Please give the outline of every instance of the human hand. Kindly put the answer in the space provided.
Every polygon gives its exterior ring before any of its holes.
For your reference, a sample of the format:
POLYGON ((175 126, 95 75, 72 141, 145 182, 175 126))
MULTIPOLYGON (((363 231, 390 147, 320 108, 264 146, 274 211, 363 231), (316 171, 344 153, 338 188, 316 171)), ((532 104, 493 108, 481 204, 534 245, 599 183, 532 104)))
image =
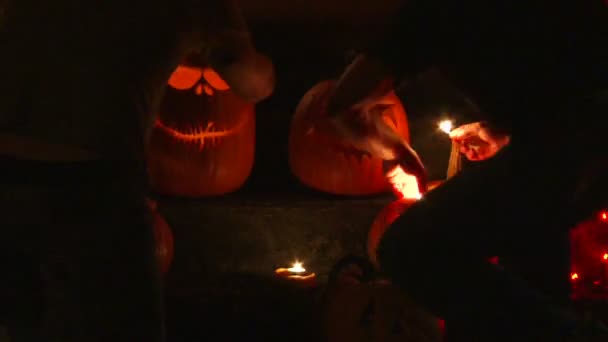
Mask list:
POLYGON ((509 144, 511 136, 498 133, 489 128, 485 122, 473 122, 475 123, 466 124, 452 130, 449 134, 452 141, 460 145, 460 152, 465 155, 468 160, 475 161, 479 161, 488 159, 492 157, 505 146, 509 144))
POLYGON ((326 88, 307 98, 309 102, 303 105, 306 110, 317 111, 316 115, 310 115, 319 118, 315 123, 315 129, 324 132, 329 135, 339 136, 347 143, 358 150, 366 152, 373 156, 384 160, 384 171, 387 172, 398 165, 409 174, 417 177, 421 189, 426 189, 426 172, 420 158, 403 137, 399 134, 394 126, 394 121, 390 119, 395 117, 396 113, 392 112, 395 105, 395 95, 389 92, 376 96, 369 96, 346 109, 333 113, 328 113, 328 103, 335 92, 335 83, 330 83, 326 88))
POLYGON ((335 116, 331 121, 334 127, 343 138, 356 148, 367 152, 373 156, 384 160, 383 171, 388 174, 394 167, 399 166, 408 174, 416 177, 420 194, 425 193, 427 188, 427 175, 423 164, 417 153, 402 136, 401 136, 383 119, 385 111, 391 110, 392 105, 385 104, 381 103, 370 104, 359 108, 352 108, 348 112, 335 116))

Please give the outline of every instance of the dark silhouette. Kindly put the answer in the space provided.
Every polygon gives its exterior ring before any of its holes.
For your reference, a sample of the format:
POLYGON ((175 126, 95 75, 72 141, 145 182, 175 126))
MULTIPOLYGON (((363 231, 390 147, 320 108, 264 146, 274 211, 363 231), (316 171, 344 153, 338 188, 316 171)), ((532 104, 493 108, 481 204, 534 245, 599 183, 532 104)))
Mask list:
POLYGON ((370 152, 399 163, 418 178, 421 188, 425 189, 426 173, 418 155, 404 142, 387 133, 370 114, 376 98, 383 95, 399 81, 409 79, 432 66, 436 67, 474 101, 482 115, 478 118, 494 132, 512 137, 509 145, 492 157, 452 178, 413 206, 393 224, 381 241, 377 255, 380 269, 418 301, 446 320, 449 339, 466 341, 570 341, 586 334, 595 334, 599 341, 608 338, 605 327, 581 321, 565 308, 568 300, 568 229, 607 202, 606 181, 599 174, 608 174, 608 143, 603 136, 608 106, 608 9, 602 0, 538 1, 455 1, 423 0, 407 2, 390 30, 374 45, 357 57, 342 76, 327 109, 345 135, 370 152), (507 270, 486 262, 493 255, 499 255, 514 265, 507 270))

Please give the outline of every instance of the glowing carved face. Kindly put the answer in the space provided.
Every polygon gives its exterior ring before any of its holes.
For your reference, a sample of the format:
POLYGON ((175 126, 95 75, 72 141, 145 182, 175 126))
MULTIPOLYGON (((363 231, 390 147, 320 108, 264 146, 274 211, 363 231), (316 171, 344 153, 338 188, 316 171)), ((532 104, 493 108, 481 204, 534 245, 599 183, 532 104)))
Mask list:
POLYGON ((231 92, 229 87, 212 69, 184 66, 178 66, 168 81, 168 87, 160 107, 160 114, 151 137, 148 152, 148 165, 152 186, 156 191, 172 195, 194 197, 219 195, 237 190, 249 176, 253 164, 255 136, 254 106, 237 97, 231 92))
MULTIPOLYGON (((391 189, 382 170, 382 159, 374 158, 341 139, 327 120, 324 108, 326 104, 330 90, 335 86, 335 81, 322 81, 308 91, 304 96, 298 106, 292 120, 289 142, 289 161, 292 172, 306 185, 321 191, 343 195, 368 195, 380 193, 391 189), (322 108, 309 108, 316 103, 322 108), (319 96, 322 100, 317 102, 319 96)), ((384 121, 409 142, 409 130, 405 111, 399 99, 395 94, 391 93, 383 99, 383 104, 392 104, 392 108, 382 113, 384 121)))

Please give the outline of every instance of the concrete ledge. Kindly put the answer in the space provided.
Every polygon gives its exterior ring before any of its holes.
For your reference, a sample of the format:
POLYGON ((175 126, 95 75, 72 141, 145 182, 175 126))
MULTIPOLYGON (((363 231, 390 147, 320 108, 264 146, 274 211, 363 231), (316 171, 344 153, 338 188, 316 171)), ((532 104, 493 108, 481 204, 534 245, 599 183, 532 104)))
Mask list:
POLYGON ((363 254, 368 231, 378 211, 392 200, 391 195, 362 199, 339 199, 329 196, 311 196, 302 194, 261 196, 236 194, 232 196, 193 201, 164 198, 158 199, 160 212, 171 226, 175 240, 175 257, 168 277, 169 287, 180 288, 203 285, 208 275, 216 273, 247 273, 259 275, 272 275, 274 268, 288 265, 297 259, 304 262, 305 266, 322 277, 326 275, 334 263, 343 256, 354 253, 363 254))

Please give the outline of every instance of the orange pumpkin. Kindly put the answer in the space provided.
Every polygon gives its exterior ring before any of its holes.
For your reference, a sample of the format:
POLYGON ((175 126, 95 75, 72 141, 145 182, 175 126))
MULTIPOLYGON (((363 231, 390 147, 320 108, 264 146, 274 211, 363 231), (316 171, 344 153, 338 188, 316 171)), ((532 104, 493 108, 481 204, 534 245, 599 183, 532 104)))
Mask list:
POLYGON ((367 275, 359 263, 349 262, 345 259, 337 264, 331 272, 323 298, 322 330, 326 341, 331 342, 343 342, 371 341, 386 342, 394 341, 429 342, 438 342, 442 340, 439 320, 429 313, 416 305, 405 295, 403 291, 386 280, 367 275))
MULTIPOLYGON (((289 140, 289 160, 291 171, 302 183, 314 189, 329 193, 343 195, 370 195, 388 191, 390 187, 383 173, 381 159, 372 157, 344 141, 333 128, 327 120, 325 109, 331 91, 335 85, 335 80, 326 80, 316 85, 307 92, 301 100, 292 119, 289 140), (310 108, 314 104, 319 104, 319 108, 310 108)), ((409 129, 405 111, 398 97, 392 92, 383 99, 383 103, 394 105, 382 114, 384 121, 409 142, 409 129)))
MULTIPOLYGON (((377 249, 381 240, 385 233, 397 218, 401 216, 405 211, 417 201, 417 199, 406 198, 391 202, 387 206, 382 209, 373 222, 370 231, 368 232, 367 247, 367 252, 370 259, 374 265, 378 265, 377 258, 377 249)), ((438 180, 440 181, 433 181, 429 183, 428 191, 431 191, 442 185, 444 181, 438 180)), ((493 264, 499 264, 499 257, 495 256, 488 259, 489 262, 493 264)))
POLYGON ((174 255, 174 241, 172 233, 168 224, 166 221, 158 211, 156 202, 149 199, 147 201, 152 217, 154 228, 154 234, 156 242, 156 257, 157 257, 161 274, 164 275, 168 272, 174 255))
POLYGON ((400 216, 412 205, 418 200, 414 199, 407 199, 407 198, 391 202, 387 207, 383 208, 373 222, 370 230, 368 233, 367 248, 367 252, 370 259, 375 265, 378 265, 376 252, 379 244, 384 234, 394 221, 400 216))
POLYGON ((165 194, 188 197, 214 196, 232 192, 240 188, 249 176, 254 160, 255 128, 254 105, 246 102, 232 93, 226 83, 210 68, 179 65, 168 80, 168 86, 160 107, 160 112, 149 142, 147 157, 150 180, 154 190, 165 194))

